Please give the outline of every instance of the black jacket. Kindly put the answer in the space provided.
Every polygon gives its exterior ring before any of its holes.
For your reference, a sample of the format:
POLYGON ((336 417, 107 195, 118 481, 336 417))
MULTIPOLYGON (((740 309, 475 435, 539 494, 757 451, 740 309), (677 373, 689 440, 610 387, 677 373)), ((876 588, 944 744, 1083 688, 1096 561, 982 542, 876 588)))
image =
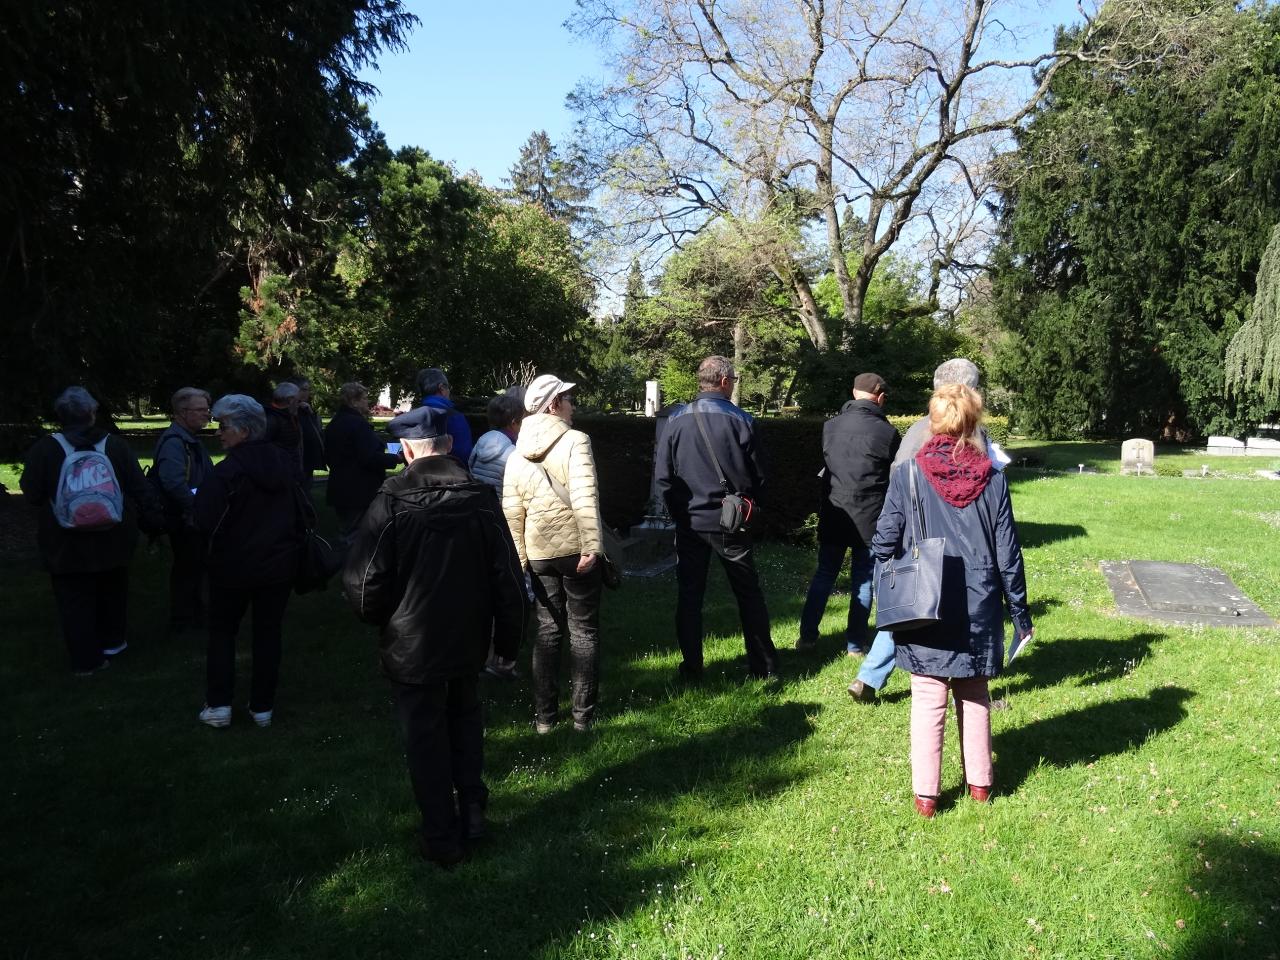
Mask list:
POLYGON ((343 405, 336 410, 325 431, 325 448, 330 470, 327 488, 327 503, 336 509, 351 510, 362 510, 373 500, 386 477, 386 469, 393 469, 402 463, 400 456, 387 453, 384 445, 364 416, 351 407, 343 405))
POLYGON ((491 637, 496 654, 512 660, 522 638, 526 600, 523 576, 501 507, 492 488, 472 478, 461 463, 452 457, 434 456, 414 460, 403 473, 386 480, 363 519, 344 572, 344 592, 361 620, 381 627, 381 663, 386 674, 398 683, 419 684, 475 675, 483 668, 491 637))
POLYGON ((870 545, 888 488, 890 470, 901 440, 897 431, 888 421, 879 405, 869 400, 850 400, 842 407, 839 415, 827 421, 823 429, 823 454, 824 460, 823 495, 819 513, 819 541, 850 546, 870 545))
POLYGON ((211 581, 243 588, 294 581, 304 529, 296 465, 286 451, 266 440, 242 443, 232 448, 198 490, 195 499, 196 525, 208 535, 208 571, 211 581))
POLYGON ((269 403, 264 408, 266 427, 265 439, 278 445, 291 456, 299 476, 301 476, 303 461, 303 450, 302 429, 298 417, 285 409, 278 408, 269 403))
POLYGON ((663 495, 672 518, 678 526, 706 532, 720 532, 719 515, 725 492, 695 418, 694 409, 701 413, 708 437, 733 492, 756 499, 764 484, 763 460, 752 417, 720 394, 713 391, 700 393, 691 403, 677 409, 671 415, 656 454, 655 477, 658 490, 663 495))
MULTIPOLYGON (((44 567, 53 574, 101 572, 127 566, 137 541, 139 525, 149 533, 158 533, 165 528, 159 494, 146 479, 128 443, 117 435, 108 437, 105 452, 112 465, 124 496, 125 506, 121 524, 107 530, 79 531, 63 529, 54 517, 52 505, 65 455, 59 443, 50 435, 38 439, 27 453, 20 484, 25 500, 37 512, 37 540, 44 567)), ((100 426, 60 431, 75 450, 89 450, 107 433, 100 426)))
POLYGON ((304 472, 310 472, 326 469, 326 459, 324 438, 319 416, 308 403, 299 406, 298 422, 301 435, 302 453, 302 464, 304 472))

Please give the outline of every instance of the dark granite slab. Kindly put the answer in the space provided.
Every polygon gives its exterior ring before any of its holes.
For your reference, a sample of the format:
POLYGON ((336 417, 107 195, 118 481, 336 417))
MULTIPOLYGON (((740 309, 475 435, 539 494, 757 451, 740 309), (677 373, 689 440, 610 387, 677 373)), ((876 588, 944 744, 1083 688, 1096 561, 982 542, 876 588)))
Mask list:
POLYGON ((1223 627, 1274 627, 1277 623, 1244 594, 1225 573, 1218 569, 1196 565, 1147 561, 1103 561, 1102 568, 1121 614, 1188 625, 1193 624, 1223 627))

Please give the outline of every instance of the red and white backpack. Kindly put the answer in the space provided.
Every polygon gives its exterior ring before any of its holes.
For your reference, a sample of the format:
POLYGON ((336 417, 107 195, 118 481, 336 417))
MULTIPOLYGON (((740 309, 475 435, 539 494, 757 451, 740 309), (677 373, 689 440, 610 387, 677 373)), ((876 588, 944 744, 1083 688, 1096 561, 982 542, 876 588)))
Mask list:
POLYGON ((107 437, 105 436, 89 450, 76 451, 61 433, 54 433, 53 437, 63 449, 65 456, 60 472, 52 507, 55 518, 62 528, 80 531, 92 531, 109 529, 123 522, 124 498, 115 470, 106 452, 107 437))

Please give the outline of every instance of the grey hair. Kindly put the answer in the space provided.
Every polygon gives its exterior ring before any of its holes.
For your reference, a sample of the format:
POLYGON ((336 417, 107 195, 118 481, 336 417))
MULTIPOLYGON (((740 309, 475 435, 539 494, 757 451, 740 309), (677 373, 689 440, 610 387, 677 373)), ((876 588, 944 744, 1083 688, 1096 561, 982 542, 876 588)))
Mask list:
POLYGON ((190 400, 197 397, 203 398, 208 405, 212 403, 211 395, 203 389, 191 387, 182 387, 171 396, 171 408, 173 413, 180 413, 190 400))
POLYGON ((523 387, 513 387, 501 394, 492 398, 487 405, 486 413, 491 428, 501 430, 517 422, 523 418, 524 414, 523 387))
POLYGON ((979 390, 980 370, 972 361, 962 358, 953 358, 943 363, 936 368, 933 380, 933 385, 935 390, 946 384, 953 383, 960 383, 974 390, 979 390))
POLYGON ((278 384, 274 389, 272 395, 272 400, 276 402, 285 402, 298 396, 300 392, 297 384, 289 381, 285 381, 278 384))
POLYGON ((418 373, 416 380, 419 394, 423 397, 439 394, 441 390, 450 386, 447 376, 440 368, 425 368, 418 373))
POLYGON ((700 388, 707 389, 717 388, 724 377, 734 377, 734 368, 732 362, 728 358, 718 355, 711 355, 702 360, 697 371, 697 375, 700 388))
POLYGON ((311 386, 310 380, 304 376, 296 375, 289 378, 284 382, 296 384, 300 391, 305 390, 309 390, 311 386))
POLYGON ((237 429, 246 431, 249 440, 260 440, 266 433, 265 413, 262 406, 254 398, 241 394, 231 394, 219 398, 213 406, 211 413, 213 419, 226 423, 237 429))
POLYGON ((431 438, 400 439, 400 443, 412 450, 416 457, 448 454, 452 450, 453 438, 448 433, 443 435, 431 438))
POLYGON ((362 397, 367 397, 369 392, 367 387, 361 383, 357 382, 349 382, 343 384, 340 388, 339 393, 340 399, 343 404, 349 406, 362 397))
POLYGON ((90 425, 94 422, 99 405, 95 398, 84 388, 79 386, 72 386, 65 389, 54 402, 54 410, 60 424, 67 427, 90 425))

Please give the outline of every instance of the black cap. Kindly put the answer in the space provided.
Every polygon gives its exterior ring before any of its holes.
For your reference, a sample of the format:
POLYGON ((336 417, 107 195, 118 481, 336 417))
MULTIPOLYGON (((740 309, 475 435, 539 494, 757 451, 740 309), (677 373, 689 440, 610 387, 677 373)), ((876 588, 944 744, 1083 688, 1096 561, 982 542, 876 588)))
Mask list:
POLYGON ((868 372, 857 375, 854 380, 853 385, 854 390, 874 395, 878 395, 885 392, 887 388, 884 379, 877 374, 868 372))
POLYGON ((423 405, 396 417, 388 425, 388 430, 392 436, 402 440, 431 439, 446 435, 447 411, 427 405, 423 405))

